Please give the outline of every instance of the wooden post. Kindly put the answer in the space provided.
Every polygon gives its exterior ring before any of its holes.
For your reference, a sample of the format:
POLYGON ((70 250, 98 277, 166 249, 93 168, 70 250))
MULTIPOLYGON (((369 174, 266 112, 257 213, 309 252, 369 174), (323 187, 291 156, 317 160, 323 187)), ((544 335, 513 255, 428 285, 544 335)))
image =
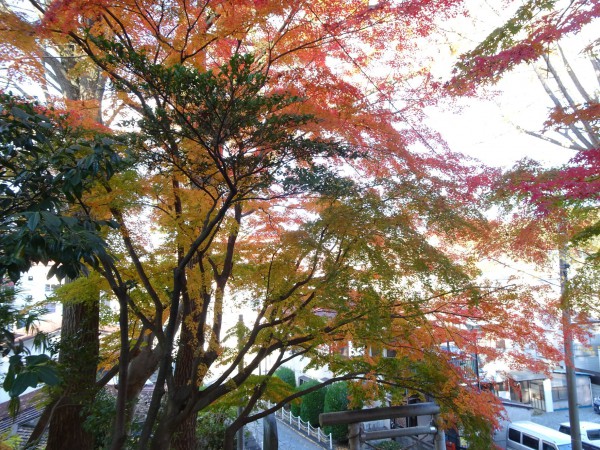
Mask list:
POLYGON ((349 450, 361 450, 361 423, 352 423, 348 425, 349 434, 348 432, 349 440, 349 450))
POLYGON ((263 419, 263 450, 278 450, 278 437, 277 422, 275 418, 274 414, 270 414, 263 419))
POLYGON ((326 413, 319 414, 319 419, 321 426, 341 424, 348 424, 360 422, 380 420, 389 418, 436 414, 440 412, 440 407, 433 403, 418 403, 409 405, 377 408, 326 413))
POLYGON ((348 424, 349 436, 349 450, 360 450, 362 441, 374 440, 399 436, 411 436, 423 434, 435 434, 434 442, 436 446, 434 450, 445 450, 445 435, 441 429, 434 427, 412 427, 405 429, 389 430, 365 433, 362 432, 362 422, 374 421, 382 419, 423 415, 433 415, 437 421, 439 419, 440 407, 434 403, 420 403, 420 404, 346 411, 323 413, 319 415, 319 421, 321 426, 344 424, 348 424))
POLYGON ((439 427, 440 417, 439 419, 439 414, 435 414, 434 417, 434 421, 435 427, 437 431, 434 437, 434 445, 435 450, 446 450, 445 434, 443 430, 439 427))

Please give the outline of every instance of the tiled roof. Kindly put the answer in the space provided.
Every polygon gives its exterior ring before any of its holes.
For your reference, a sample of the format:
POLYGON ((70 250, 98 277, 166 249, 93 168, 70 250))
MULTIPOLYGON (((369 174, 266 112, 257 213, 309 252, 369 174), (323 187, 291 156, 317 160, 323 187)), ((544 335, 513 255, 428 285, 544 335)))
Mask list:
MULTIPOLYGON (((8 402, 0 403, 0 434, 14 430, 12 434, 16 432, 21 438, 23 444, 28 440, 37 422, 43 411, 43 399, 39 391, 35 391, 21 396, 21 407, 18 414, 15 418, 10 417, 8 410, 8 402)), ((45 433, 38 448, 45 448, 46 438, 45 433)))

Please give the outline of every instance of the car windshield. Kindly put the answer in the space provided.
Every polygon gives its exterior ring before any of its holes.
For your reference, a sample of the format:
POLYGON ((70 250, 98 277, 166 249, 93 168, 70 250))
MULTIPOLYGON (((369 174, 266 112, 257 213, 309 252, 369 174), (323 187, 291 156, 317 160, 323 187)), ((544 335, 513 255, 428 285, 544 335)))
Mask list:
POLYGON ((600 440, 600 429, 595 429, 593 430, 588 430, 587 433, 588 439, 593 440, 600 440))

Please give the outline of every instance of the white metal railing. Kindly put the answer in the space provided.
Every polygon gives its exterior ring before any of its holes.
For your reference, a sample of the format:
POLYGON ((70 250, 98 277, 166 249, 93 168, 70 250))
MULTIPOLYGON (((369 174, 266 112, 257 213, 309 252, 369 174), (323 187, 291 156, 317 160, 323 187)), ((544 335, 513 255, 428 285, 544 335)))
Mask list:
POLYGON ((329 449, 333 450, 332 433, 326 434, 319 427, 313 427, 309 422, 305 422, 299 417, 294 416, 290 411, 286 411, 283 407, 275 412, 275 416, 306 434, 314 438, 320 443, 328 445, 329 449))

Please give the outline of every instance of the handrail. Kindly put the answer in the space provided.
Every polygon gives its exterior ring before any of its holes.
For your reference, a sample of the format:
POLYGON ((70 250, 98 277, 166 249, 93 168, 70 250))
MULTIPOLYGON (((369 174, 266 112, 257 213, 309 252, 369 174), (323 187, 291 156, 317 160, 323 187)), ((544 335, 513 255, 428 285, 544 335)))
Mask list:
POLYGON ((320 427, 313 427, 309 422, 305 422, 298 416, 293 415, 290 411, 286 411, 283 407, 275 412, 275 416, 292 426, 293 426, 307 434, 307 435, 316 439, 320 443, 328 445, 330 450, 333 450, 333 441, 331 433, 327 434, 322 431, 320 427))

